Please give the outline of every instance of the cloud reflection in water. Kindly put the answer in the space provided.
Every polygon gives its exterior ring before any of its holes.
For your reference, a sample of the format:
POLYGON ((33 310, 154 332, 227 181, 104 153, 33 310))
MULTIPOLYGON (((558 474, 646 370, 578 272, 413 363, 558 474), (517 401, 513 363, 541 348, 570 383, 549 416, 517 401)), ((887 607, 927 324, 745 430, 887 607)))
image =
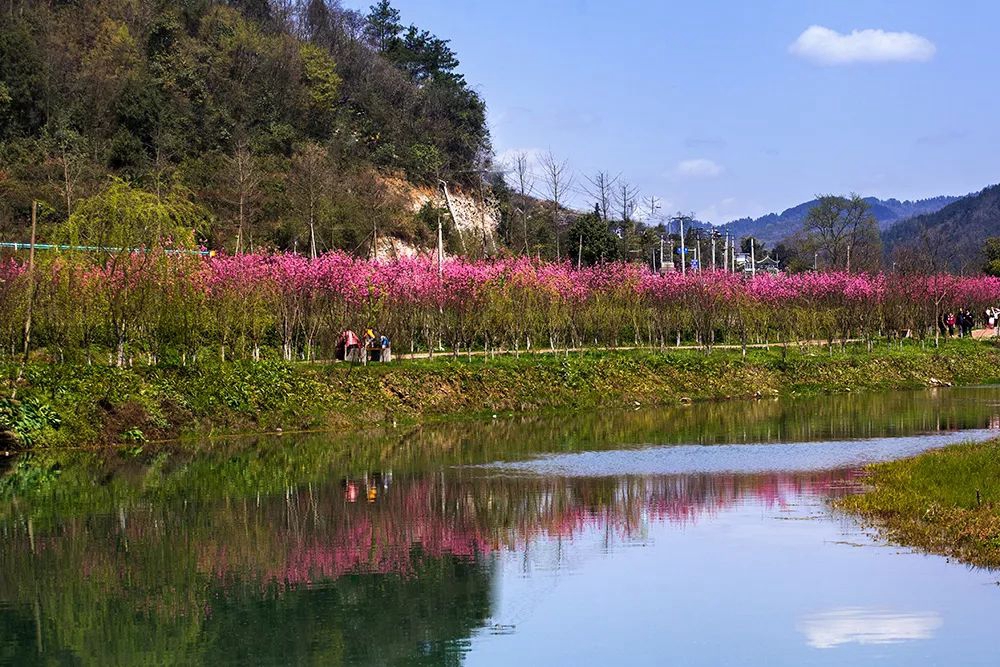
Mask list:
POLYGON ((834 648, 843 644, 854 643, 865 645, 878 644, 887 644, 931 638, 943 621, 937 612, 896 612, 858 608, 844 608, 806 616, 797 627, 806 637, 808 645, 821 649, 834 648))

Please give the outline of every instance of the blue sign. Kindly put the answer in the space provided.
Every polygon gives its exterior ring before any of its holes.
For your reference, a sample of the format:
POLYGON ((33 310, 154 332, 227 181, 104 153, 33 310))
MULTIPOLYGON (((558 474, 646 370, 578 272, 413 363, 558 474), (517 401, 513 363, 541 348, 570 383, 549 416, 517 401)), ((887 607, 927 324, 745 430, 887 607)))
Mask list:
POLYGON ((699 268, 699 264, 698 260, 691 260, 690 265, 691 269, 695 269, 699 268))

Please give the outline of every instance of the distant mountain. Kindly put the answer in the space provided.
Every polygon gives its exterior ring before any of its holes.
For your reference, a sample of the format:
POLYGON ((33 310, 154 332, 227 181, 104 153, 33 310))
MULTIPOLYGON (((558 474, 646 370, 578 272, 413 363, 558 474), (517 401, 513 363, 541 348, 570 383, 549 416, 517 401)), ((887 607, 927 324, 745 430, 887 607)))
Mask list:
POLYGON ((929 248, 942 254, 943 261, 954 270, 977 269, 981 261, 981 249, 986 238, 1000 236, 1000 185, 995 185, 952 203, 935 212, 916 216, 900 222, 883 234, 884 249, 890 257, 898 249, 912 246, 920 253, 927 253, 929 248))
MULTIPOLYGON (((801 229, 808 212, 818 203, 815 199, 785 210, 781 214, 773 213, 754 219, 748 217, 732 221, 722 226, 738 237, 753 236, 767 245, 772 246, 801 229)), ((918 215, 934 213, 961 198, 952 196, 940 196, 916 201, 901 201, 894 198, 883 200, 873 197, 865 198, 882 231, 889 230, 902 221, 918 215)))

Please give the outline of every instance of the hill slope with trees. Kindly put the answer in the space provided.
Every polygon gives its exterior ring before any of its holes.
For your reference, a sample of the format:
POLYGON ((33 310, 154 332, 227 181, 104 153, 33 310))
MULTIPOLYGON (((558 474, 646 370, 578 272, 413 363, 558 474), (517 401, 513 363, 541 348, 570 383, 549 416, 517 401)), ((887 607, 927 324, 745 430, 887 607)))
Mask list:
POLYGON ((900 223, 884 234, 884 243, 887 253, 898 263, 923 270, 939 270, 978 271, 983 263, 982 248, 987 238, 1000 236, 1000 185, 994 185, 951 204, 934 213, 918 216, 900 223))
POLYGON ((10 1, 0 12, 0 239, 24 242, 31 200, 41 200, 41 235, 67 219, 81 201, 103 191, 114 176, 155 194, 178 192, 207 209, 211 223, 201 232, 209 246, 238 252, 252 247, 358 249, 374 228, 404 238, 430 240, 429 216, 415 216, 387 179, 436 186, 439 179, 470 184, 488 167, 491 151, 485 103, 458 72, 459 60, 446 41, 414 25, 406 26, 387 0, 376 3, 367 14, 346 10, 330 0, 90 0, 86 2, 10 1))

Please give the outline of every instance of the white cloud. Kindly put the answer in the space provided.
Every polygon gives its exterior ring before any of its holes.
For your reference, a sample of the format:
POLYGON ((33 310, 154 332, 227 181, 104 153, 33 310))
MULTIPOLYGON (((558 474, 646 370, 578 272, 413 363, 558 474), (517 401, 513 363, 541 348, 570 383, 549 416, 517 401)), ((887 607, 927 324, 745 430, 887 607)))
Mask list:
POLYGON ((727 197, 719 201, 699 210, 694 214, 698 220, 709 222, 713 224, 723 224, 736 217, 733 213, 738 202, 734 197, 727 197))
POLYGON ((822 65, 842 65, 858 63, 909 62, 924 62, 930 60, 937 51, 934 43, 922 36, 906 32, 890 32, 879 29, 854 30, 849 34, 842 34, 825 27, 813 25, 806 29, 788 48, 791 54, 822 65))
POLYGON ((760 204, 754 201, 739 199, 735 197, 727 197, 696 210, 695 217, 699 220, 718 225, 724 224, 745 217, 757 218, 766 212, 760 204))
POLYGON ((703 158, 698 158, 681 161, 675 166, 674 173, 679 176, 690 177, 716 177, 723 173, 724 168, 712 160, 703 158))

